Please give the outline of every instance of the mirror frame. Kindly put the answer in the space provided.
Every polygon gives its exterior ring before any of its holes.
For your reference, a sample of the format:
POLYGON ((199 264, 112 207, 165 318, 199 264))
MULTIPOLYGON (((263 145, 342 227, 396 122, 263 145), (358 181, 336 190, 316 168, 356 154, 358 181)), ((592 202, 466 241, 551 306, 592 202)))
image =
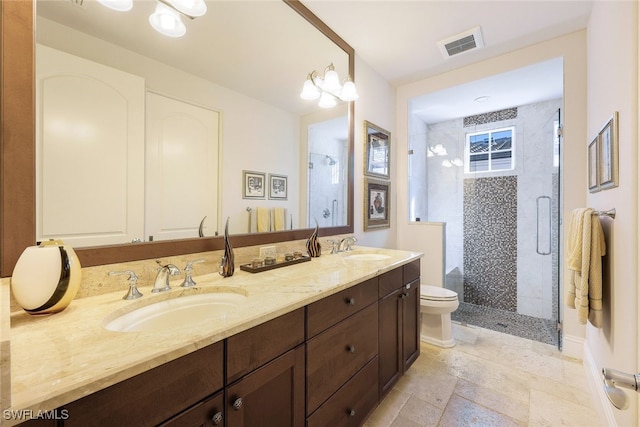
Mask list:
MULTIPOLYGON (((35 41, 35 0, 0 1, 0 108, 0 277, 10 277, 19 257, 26 247, 34 245, 36 224, 35 211, 35 41)), ((84 267, 164 257, 223 249, 223 237, 212 237, 91 247, 74 249, 84 267)), ((354 102, 350 102, 348 108, 349 112, 348 141, 348 205, 346 226, 320 228, 320 236, 354 233, 354 102)), ((353 48, 340 37, 298 0, 282 0, 345 52, 349 59, 349 74, 355 79, 355 56, 353 48)), ((298 229, 279 232, 231 235, 232 246, 239 247, 305 239, 309 237, 311 229, 298 229)))

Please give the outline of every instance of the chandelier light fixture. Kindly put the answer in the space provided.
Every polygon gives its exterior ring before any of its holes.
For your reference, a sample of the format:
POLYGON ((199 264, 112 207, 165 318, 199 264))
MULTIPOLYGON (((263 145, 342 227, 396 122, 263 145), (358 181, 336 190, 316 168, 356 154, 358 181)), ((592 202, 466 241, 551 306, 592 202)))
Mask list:
POLYGON ((306 100, 319 100, 318 106, 322 108, 330 108, 336 106, 338 100, 347 102, 357 100, 359 97, 354 83, 349 75, 343 84, 340 84, 338 73, 335 70, 333 63, 325 68, 323 75, 320 74, 315 70, 309 73, 303 87, 300 97, 306 100))
POLYGON ((447 151, 445 147, 441 144, 438 144, 434 146, 429 146, 427 150, 427 156, 430 157, 439 156, 443 156, 447 155, 447 151))
MULTIPOLYGON (((152 27, 161 34, 174 38, 183 36, 186 32, 186 27, 182 21, 182 16, 192 19, 202 16, 206 13, 207 7, 204 0, 157 0, 155 12, 149 16, 149 21, 152 27)), ((113 10, 124 12, 131 10, 133 6, 133 0, 98 0, 99 3, 113 10)))

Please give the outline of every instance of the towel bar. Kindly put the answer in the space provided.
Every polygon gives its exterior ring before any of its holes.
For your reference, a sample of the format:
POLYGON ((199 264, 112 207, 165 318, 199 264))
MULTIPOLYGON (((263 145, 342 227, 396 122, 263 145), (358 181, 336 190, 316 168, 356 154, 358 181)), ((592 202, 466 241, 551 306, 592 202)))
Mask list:
POLYGON ((606 211, 595 211, 591 214, 594 215, 603 216, 607 216, 613 219, 615 219, 616 213, 616 209, 614 208, 606 211))

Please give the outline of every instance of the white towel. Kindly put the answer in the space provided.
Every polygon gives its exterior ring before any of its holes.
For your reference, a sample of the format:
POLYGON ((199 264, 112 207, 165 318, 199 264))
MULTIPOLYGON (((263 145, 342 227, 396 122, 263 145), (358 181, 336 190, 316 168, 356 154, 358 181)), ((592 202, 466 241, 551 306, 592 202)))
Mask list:
POLYGON ((603 316, 602 309, 602 262, 601 257, 606 254, 606 246, 604 236, 599 218, 593 218, 593 209, 587 208, 573 210, 570 228, 568 258, 567 262, 569 271, 569 284, 565 302, 568 307, 577 309, 578 321, 585 325, 588 319, 594 327, 602 327, 603 316))

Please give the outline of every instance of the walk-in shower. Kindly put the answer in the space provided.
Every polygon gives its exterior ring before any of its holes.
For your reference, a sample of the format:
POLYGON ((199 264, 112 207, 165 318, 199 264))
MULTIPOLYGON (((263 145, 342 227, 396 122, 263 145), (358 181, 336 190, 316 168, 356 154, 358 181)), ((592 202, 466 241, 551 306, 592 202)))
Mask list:
POLYGON ((514 104, 507 108, 493 109, 487 104, 484 111, 459 117, 448 117, 430 121, 425 110, 427 97, 410 102, 409 210, 411 220, 446 222, 446 253, 444 285, 458 292, 461 303, 452 320, 513 334, 558 345, 559 288, 560 134, 562 95, 562 77, 560 60, 560 96, 514 104))

